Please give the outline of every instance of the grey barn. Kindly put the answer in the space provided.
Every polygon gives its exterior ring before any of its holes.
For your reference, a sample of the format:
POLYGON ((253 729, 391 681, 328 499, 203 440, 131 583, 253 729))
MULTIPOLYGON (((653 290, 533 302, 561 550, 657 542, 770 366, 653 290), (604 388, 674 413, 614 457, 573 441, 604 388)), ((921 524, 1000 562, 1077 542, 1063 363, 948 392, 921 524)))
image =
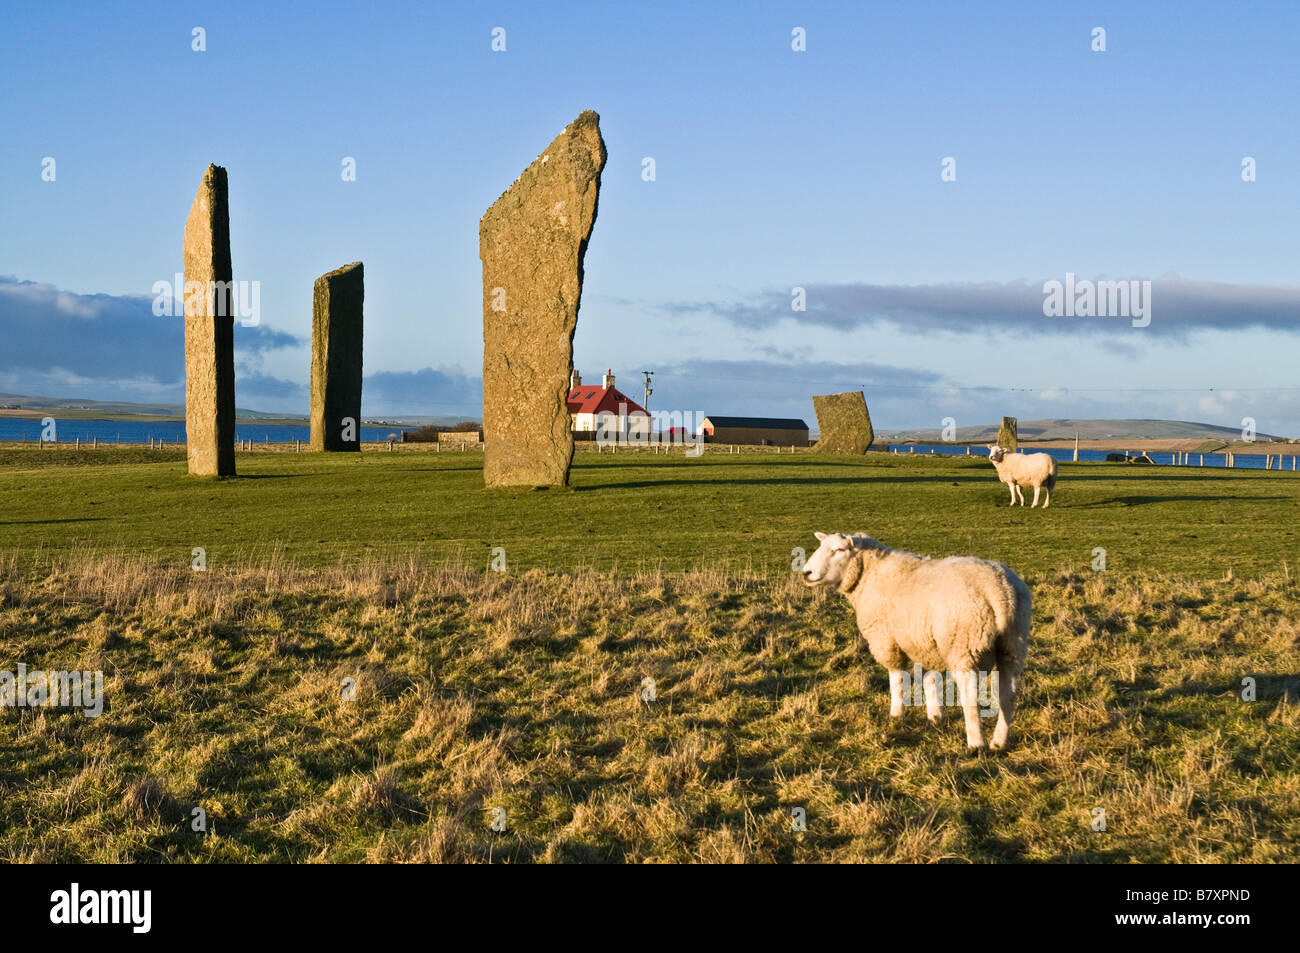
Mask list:
POLYGON ((754 417, 741 417, 709 415, 703 422, 701 429, 704 436, 711 442, 715 443, 775 446, 792 446, 807 447, 809 443, 809 427, 802 419, 754 417))

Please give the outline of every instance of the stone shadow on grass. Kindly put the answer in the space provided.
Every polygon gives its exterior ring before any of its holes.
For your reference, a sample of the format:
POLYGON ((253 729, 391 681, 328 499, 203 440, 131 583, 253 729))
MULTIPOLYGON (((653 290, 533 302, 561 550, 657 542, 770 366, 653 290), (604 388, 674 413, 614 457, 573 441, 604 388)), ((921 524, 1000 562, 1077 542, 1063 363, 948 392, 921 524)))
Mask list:
MULTIPOLYGON (((1147 505, 1156 503, 1191 502, 1203 502, 1220 503, 1229 502, 1220 496, 1170 495, 1168 496, 1124 496, 1084 503, 1072 504, 1074 508, 1085 508, 1112 505, 1134 506, 1147 505)), ((1292 498, 1285 496, 1251 496, 1247 497, 1235 497, 1230 502, 1235 503, 1257 502, 1287 500, 1292 498)))
POLYGON ((21 525, 48 525, 85 522, 104 521, 109 517, 83 517, 81 518, 72 518, 41 520, 22 520, 0 521, 0 526, 21 525))

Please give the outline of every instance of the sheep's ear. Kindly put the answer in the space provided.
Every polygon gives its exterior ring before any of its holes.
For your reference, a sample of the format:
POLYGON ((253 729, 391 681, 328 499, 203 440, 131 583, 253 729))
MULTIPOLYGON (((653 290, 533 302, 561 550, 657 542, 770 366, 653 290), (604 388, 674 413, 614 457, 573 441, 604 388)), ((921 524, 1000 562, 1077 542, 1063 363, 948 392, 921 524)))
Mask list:
POLYGON ((823 541, 827 538, 827 534, 822 532, 815 532, 814 534, 819 542, 823 541))

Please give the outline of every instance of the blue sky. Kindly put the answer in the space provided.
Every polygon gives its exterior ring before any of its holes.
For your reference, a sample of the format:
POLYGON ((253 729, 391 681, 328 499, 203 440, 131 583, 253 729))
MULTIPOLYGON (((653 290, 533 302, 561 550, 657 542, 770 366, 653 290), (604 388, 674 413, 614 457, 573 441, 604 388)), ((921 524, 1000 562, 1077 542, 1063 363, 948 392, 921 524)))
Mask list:
POLYGON ((366 414, 479 414, 482 343, 478 217, 582 108, 598 111, 608 151, 575 344, 575 362, 590 381, 609 365, 633 394, 643 367, 657 371, 652 408, 813 418, 810 394, 863 387, 880 428, 986 423, 1005 413, 1022 417, 1175 417, 1236 426, 1253 415, 1260 431, 1300 435, 1300 126, 1295 120, 1300 84, 1300 5, 1193 3, 895 3, 797 4, 312 4, 6 4, 0 18, 0 391, 111 399, 182 399, 183 367, 176 328, 149 312, 150 288, 180 270, 182 226, 207 163, 229 170, 234 277, 261 282, 262 326, 236 329, 239 406, 305 412, 313 278, 353 259, 366 262, 366 414), (1040 287, 1069 273, 1088 278, 1155 280, 1149 328, 1114 318, 1043 318, 1040 287), (787 310, 793 287, 807 289, 808 311, 787 310), (341 181, 342 157, 356 158, 357 182, 341 181), (1242 182, 1241 161, 1254 157, 1258 180, 1242 182), (191 50, 192 28, 205 28, 207 51, 191 50), (791 50, 792 28, 805 28, 807 51, 791 50), (506 28, 506 52, 490 49, 495 26, 506 28), (943 158, 956 159, 956 181, 941 181, 943 158), (656 181, 641 180, 644 156, 656 159, 656 181), (1106 29, 1106 52, 1090 49, 1096 26, 1106 29), (56 159, 56 181, 41 180, 45 156, 56 159))

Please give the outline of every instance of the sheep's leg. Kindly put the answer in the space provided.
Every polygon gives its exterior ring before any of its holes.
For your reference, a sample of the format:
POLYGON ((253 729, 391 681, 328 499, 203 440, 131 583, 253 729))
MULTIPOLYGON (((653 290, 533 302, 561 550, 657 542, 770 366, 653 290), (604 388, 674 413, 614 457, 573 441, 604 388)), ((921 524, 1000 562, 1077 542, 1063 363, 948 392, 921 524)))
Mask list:
POLYGON ((977 692, 977 677, 974 669, 955 673, 956 688, 964 714, 968 749, 978 749, 985 746, 979 716, 977 692))
POLYGON ((1019 505, 1023 507, 1025 503, 1023 491, 1018 484, 1013 484, 1014 493, 1019 496, 1019 505))
POLYGON ((905 670, 890 670, 889 672, 890 698, 891 696, 890 717, 894 719, 900 719, 903 714, 903 682, 906 675, 905 670))
POLYGON ((1051 488, 1044 488, 1045 496, 1044 509, 1048 508, 1050 506, 1051 492, 1051 488))
POLYGON ((994 750, 1004 748, 1007 744, 1009 729, 1014 713, 1020 678, 1008 675, 999 668, 996 674, 998 679, 999 713, 991 746, 994 750))
POLYGON ((1040 485, 1034 485, 1034 492, 1033 501, 1031 505, 1031 509, 1037 507, 1039 499, 1041 489, 1040 485))
POLYGON ((926 670, 923 677, 924 694, 928 721, 933 725, 938 725, 942 719, 942 709, 938 684, 942 673, 935 670, 926 670))
POLYGON ((1008 484, 1010 491, 1010 506, 1016 506, 1016 489, 1014 483, 1010 483, 1008 484))

